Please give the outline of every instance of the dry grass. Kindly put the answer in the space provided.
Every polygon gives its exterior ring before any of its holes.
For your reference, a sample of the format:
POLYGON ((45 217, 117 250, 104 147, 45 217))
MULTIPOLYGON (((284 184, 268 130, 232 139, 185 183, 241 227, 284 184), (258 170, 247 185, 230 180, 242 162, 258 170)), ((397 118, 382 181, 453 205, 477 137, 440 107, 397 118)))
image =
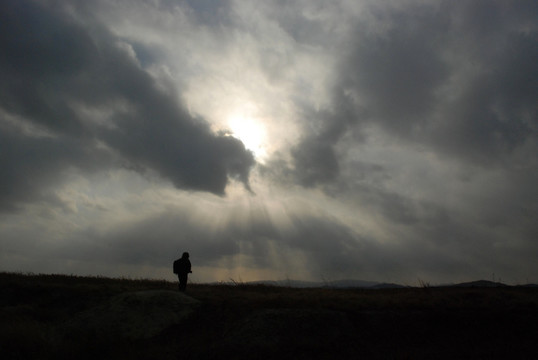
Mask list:
POLYGON ((4 358, 44 359, 53 358, 94 358, 221 359, 225 358, 251 359, 253 354, 262 359, 334 358, 336 354, 343 358, 399 359, 404 358, 533 358, 538 331, 535 325, 538 320, 538 290, 534 288, 511 287, 497 288, 440 288, 430 287, 380 290, 313 288, 304 289, 258 285, 207 285, 197 284, 189 286, 187 294, 202 302, 199 310, 182 324, 173 326, 159 335, 148 340, 132 342, 120 339, 103 339, 89 335, 74 339, 62 336, 65 323, 81 312, 100 305, 114 296, 125 292, 161 289, 175 290, 178 284, 164 281, 49 275, 28 275, 0 273, 0 350, 4 358))

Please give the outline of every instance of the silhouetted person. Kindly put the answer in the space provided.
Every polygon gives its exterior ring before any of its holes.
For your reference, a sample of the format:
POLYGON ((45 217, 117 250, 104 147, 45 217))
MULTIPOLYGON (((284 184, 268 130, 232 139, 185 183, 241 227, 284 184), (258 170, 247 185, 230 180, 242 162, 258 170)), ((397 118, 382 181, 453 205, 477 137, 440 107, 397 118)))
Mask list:
POLYGON ((189 258, 189 252, 184 252, 181 258, 174 261, 173 265, 173 269, 174 273, 178 275, 179 283, 179 291, 184 292, 186 289, 188 274, 192 273, 191 268, 191 264, 189 258))

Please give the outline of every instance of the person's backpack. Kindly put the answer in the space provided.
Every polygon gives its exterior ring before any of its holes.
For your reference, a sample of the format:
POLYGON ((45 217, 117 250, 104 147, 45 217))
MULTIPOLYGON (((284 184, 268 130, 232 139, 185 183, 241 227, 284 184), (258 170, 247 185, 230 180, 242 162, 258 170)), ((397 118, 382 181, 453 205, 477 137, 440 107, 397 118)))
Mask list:
POLYGON ((173 262, 173 272, 174 274, 178 274, 179 272, 180 264, 180 260, 178 259, 173 262))

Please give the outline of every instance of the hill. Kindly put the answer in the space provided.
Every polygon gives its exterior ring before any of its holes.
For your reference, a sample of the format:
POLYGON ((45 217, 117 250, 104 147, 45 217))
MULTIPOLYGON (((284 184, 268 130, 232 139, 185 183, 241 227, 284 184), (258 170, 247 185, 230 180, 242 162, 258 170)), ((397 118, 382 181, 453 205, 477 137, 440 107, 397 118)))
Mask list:
POLYGON ((56 359, 60 358, 95 359, 179 359, 336 359, 340 358, 383 359, 412 359, 533 358, 536 353, 535 340, 538 336, 538 289, 526 287, 461 287, 380 289, 296 288, 262 285, 189 285, 186 295, 176 291, 177 284, 164 281, 113 279, 93 277, 4 274, 0 278, 0 350, 4 359, 56 359))
MULTIPOLYGON (((268 280, 257 281, 242 283, 245 285, 261 285, 278 286, 296 288, 372 288, 381 284, 376 282, 371 281, 355 280, 348 279, 319 282, 287 279, 288 280, 278 280, 280 281, 268 280)), ((225 284, 232 285, 238 285, 233 281, 225 284)))
MULTIPOLYGON (((382 283, 371 281, 349 279, 325 281, 322 282, 295 280, 288 279, 276 281, 272 280, 261 281, 245 282, 246 283, 232 281, 215 283, 212 285, 259 285, 278 286, 296 288, 328 288, 351 289, 355 288, 372 289, 387 289, 410 288, 413 287, 394 283, 382 283)), ((490 287, 504 287, 511 286, 502 283, 485 280, 474 281, 452 284, 432 285, 426 282, 419 282, 419 287, 426 287, 430 288, 435 287, 471 287, 475 288, 490 287)), ((525 284, 523 285, 517 285, 517 287, 538 287, 536 284, 525 284)))
POLYGON ((495 282, 486 280, 480 280, 476 281, 461 283, 452 286, 461 287, 505 287, 509 285, 507 285, 499 282, 495 282))

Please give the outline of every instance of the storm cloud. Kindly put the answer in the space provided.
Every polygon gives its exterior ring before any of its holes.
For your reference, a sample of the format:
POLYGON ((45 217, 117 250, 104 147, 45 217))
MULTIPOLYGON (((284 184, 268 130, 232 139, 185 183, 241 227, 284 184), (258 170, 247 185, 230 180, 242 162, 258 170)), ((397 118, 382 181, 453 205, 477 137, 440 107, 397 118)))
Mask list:
POLYGON ((215 134, 204 119, 194 117, 184 108, 175 92, 163 87, 142 68, 131 45, 114 36, 97 24, 90 28, 84 27, 60 7, 50 8, 38 3, 22 1, 2 3, 2 46, 0 98, 3 119, 2 166, 4 170, 1 208, 14 206, 17 201, 31 198, 31 193, 38 193, 51 182, 60 181, 61 173, 70 168, 77 168, 83 171, 95 171, 111 165, 111 158, 115 158, 117 164, 141 171, 152 170, 179 188, 206 191, 222 195, 230 178, 236 178, 248 186, 249 171, 254 164, 254 158, 241 142, 229 136, 215 134))
POLYGON ((394 137, 396 141, 406 141, 441 156, 457 157, 457 161, 472 162, 480 166, 495 165, 530 142, 535 143, 537 134, 537 109, 538 87, 535 80, 538 69, 534 60, 538 54, 535 24, 537 9, 535 2, 522 2, 510 7, 503 2, 486 2, 474 1, 463 4, 451 4, 447 2, 411 3, 407 6, 393 6, 386 2, 369 5, 367 21, 359 18, 352 24, 339 60, 341 65, 334 81, 330 104, 326 109, 308 114, 305 123, 317 123, 292 153, 300 182, 303 173, 316 173, 319 167, 319 180, 333 179, 338 172, 335 149, 344 136, 352 132, 355 143, 363 140, 368 129, 375 127, 394 137))

